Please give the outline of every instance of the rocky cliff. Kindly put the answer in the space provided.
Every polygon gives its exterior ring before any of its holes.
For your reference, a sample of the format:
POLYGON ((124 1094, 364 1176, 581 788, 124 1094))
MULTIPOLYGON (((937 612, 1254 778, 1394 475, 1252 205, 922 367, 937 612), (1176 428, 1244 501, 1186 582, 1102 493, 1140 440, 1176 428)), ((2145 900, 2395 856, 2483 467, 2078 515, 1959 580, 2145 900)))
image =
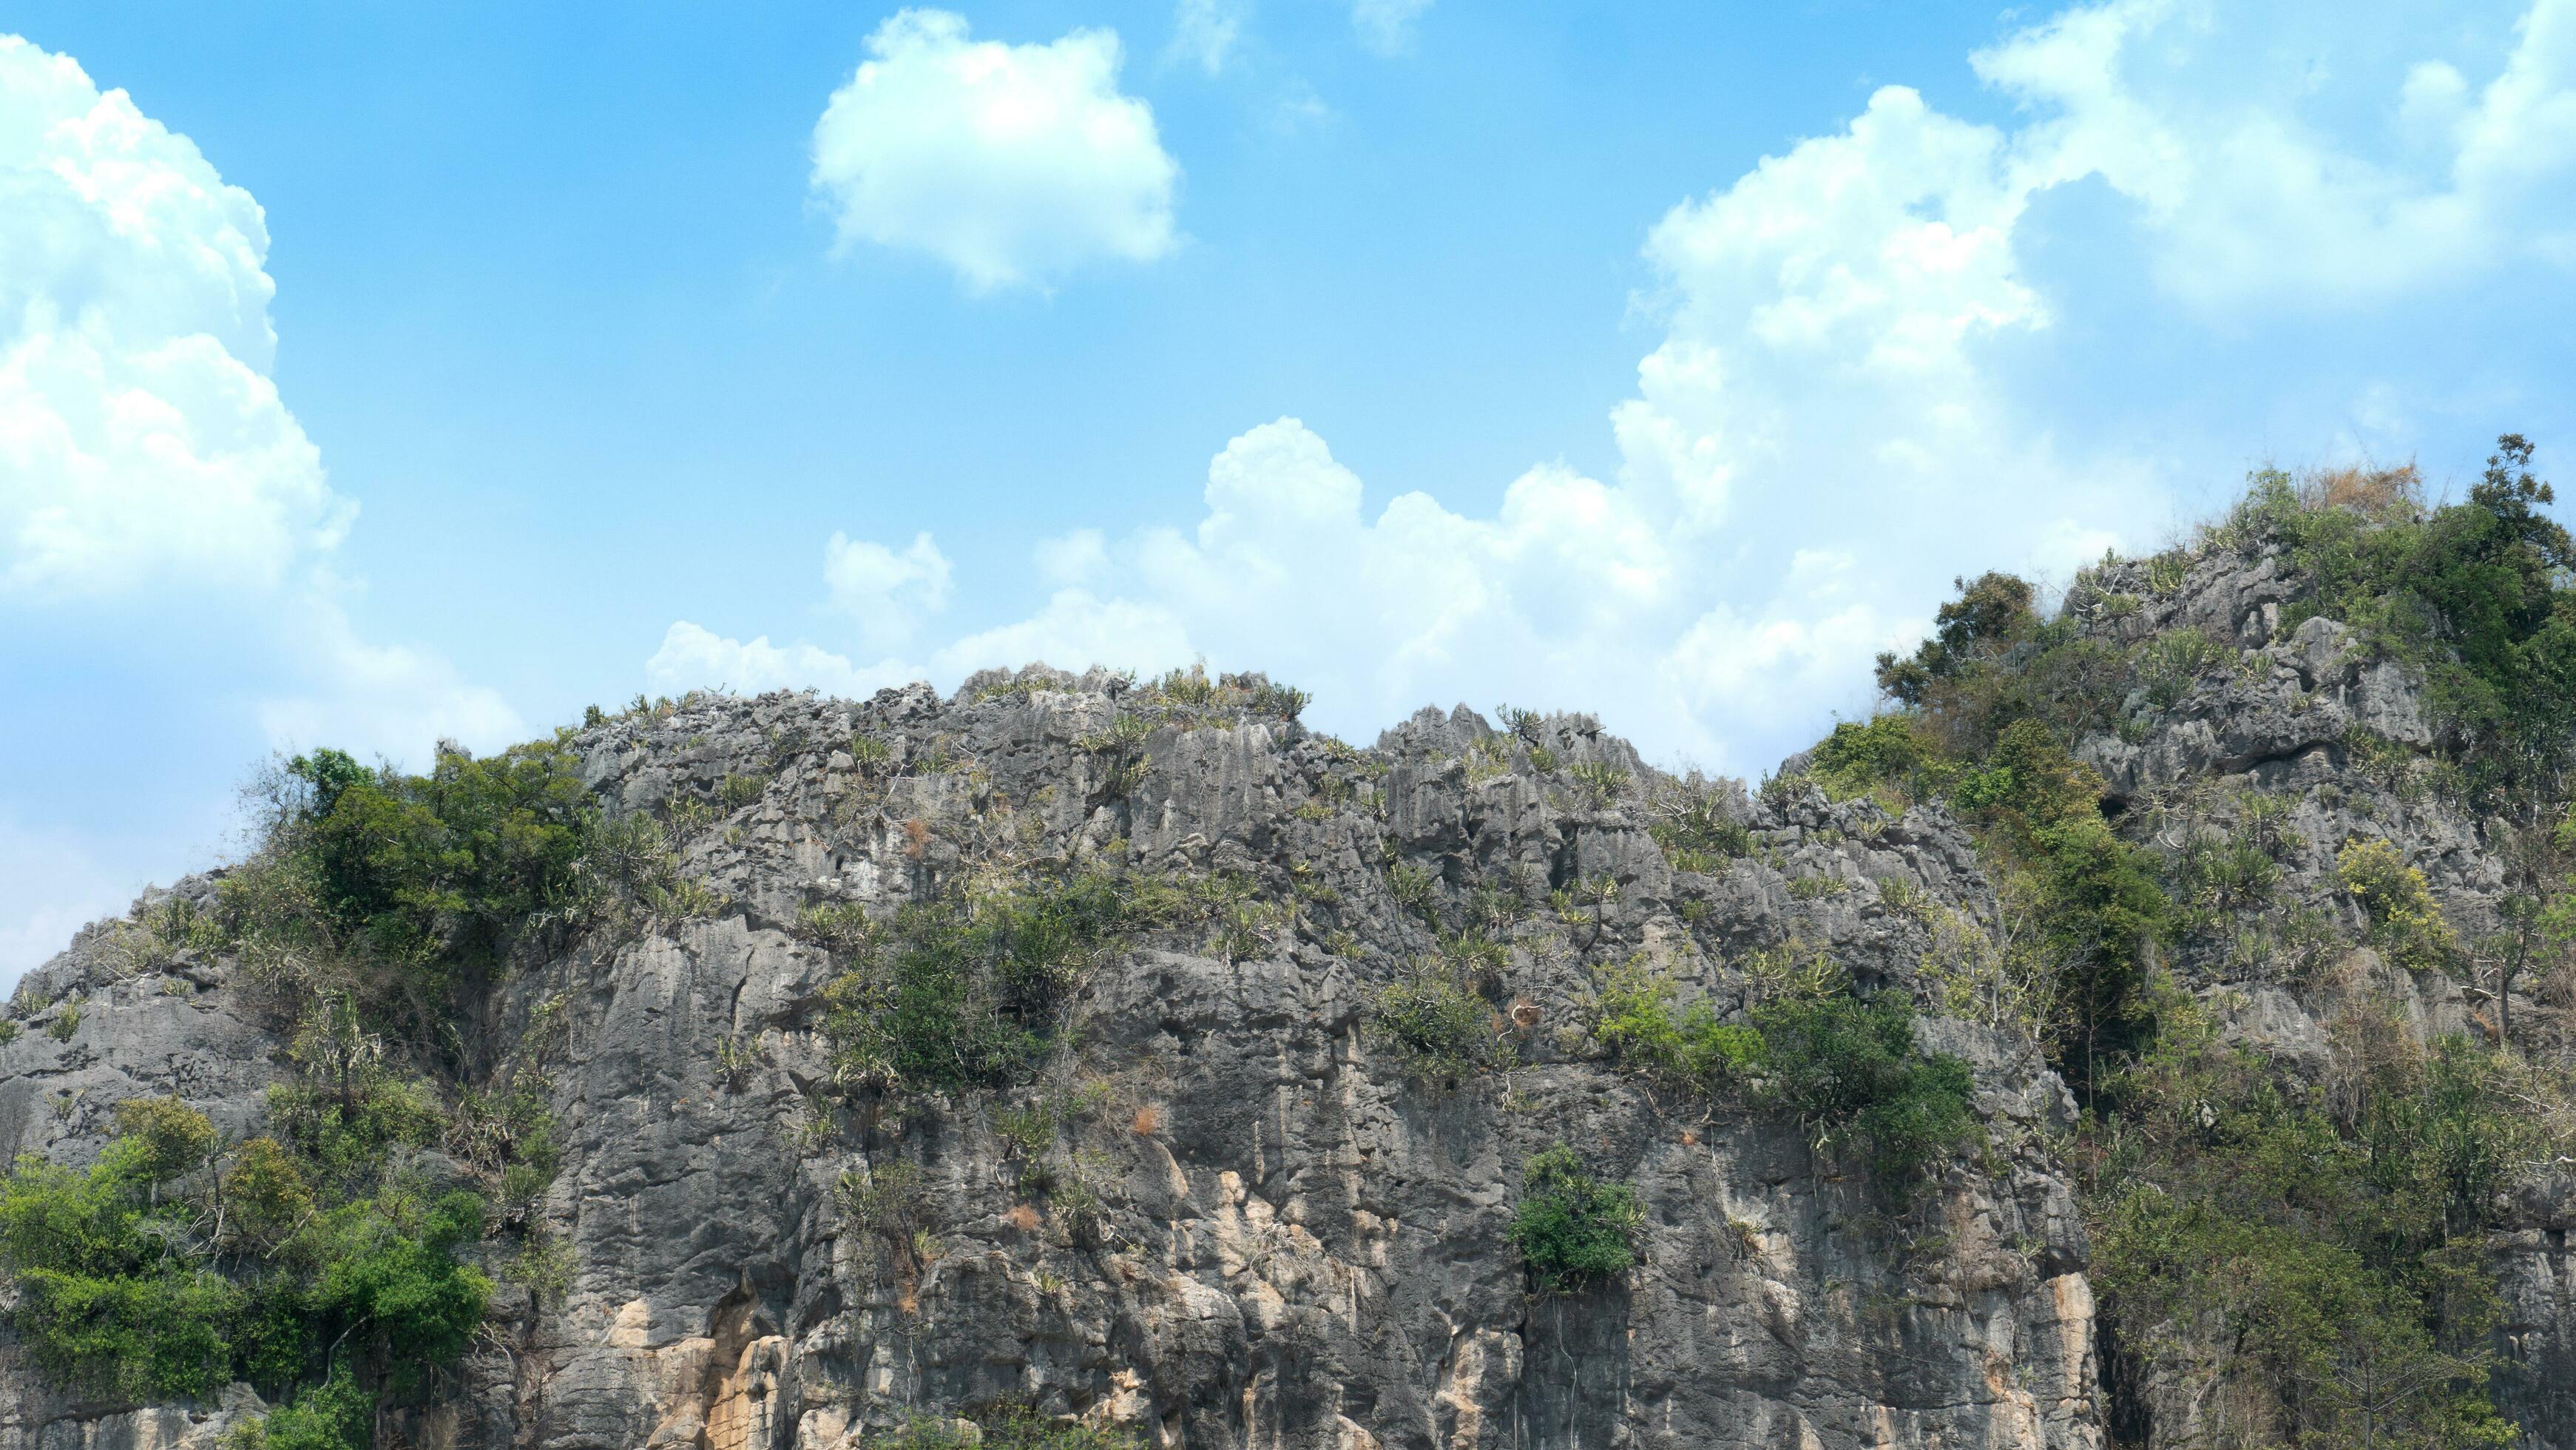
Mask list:
MULTIPOLYGON (((1294 698, 1256 678, 1152 682, 1035 669, 851 700, 698 696, 597 719, 556 744, 590 821, 654 823, 644 869, 600 870, 456 987, 432 1033, 368 1028, 378 1071, 415 1084, 442 1121, 386 1147, 380 1193, 474 1189, 500 1209, 463 1255, 494 1287, 469 1348, 380 1404, 377 1444, 739 1450, 943 1443, 1003 1410, 1144 1445, 1217 1447, 2004 1446, 2248 1443, 2192 1323, 2157 1351, 2098 1325, 2089 1227, 2104 1163, 2031 1015, 2003 1008, 2020 908, 1971 809, 1854 780, 1831 750, 1791 762, 1761 789, 1664 775, 1586 717, 1420 713, 1362 751, 1300 726, 1294 698), (1915 1057, 1965 1064, 1973 1132, 1902 1176, 1772 1090, 1692 1092, 1604 1022, 1605 991, 1639 982, 1735 1023, 1798 971, 1830 972, 1853 999, 1910 1004, 1915 1057), (934 919, 1080 877, 1159 904, 1094 937, 1007 1068, 938 1069, 874 974, 908 969, 934 919), (1545 1283, 1515 1237, 1529 1162, 1557 1144, 1636 1199, 1624 1271, 1545 1283), (1430 972, 1473 1000, 1470 1040, 1438 1059, 1391 1022, 1391 993, 1430 972), (546 1152, 486 1151, 505 1096, 546 1152)), ((2540 974, 2482 993, 2474 963, 2406 957, 2346 878, 2351 843, 2387 841, 2426 886, 2455 943, 2493 938, 2511 893, 2495 821, 2443 788, 2422 674, 2322 615, 2281 626, 2300 585, 2279 551, 2252 546, 2105 568, 2080 583, 2058 628, 2111 660, 2111 707, 2069 743, 2099 774, 2104 815, 2189 898, 2193 843, 2208 835, 2268 841, 2263 901, 2165 931, 2146 955, 2160 986, 2291 1084, 2335 1081, 2356 1004, 2394 1015, 2419 1053, 2448 1038, 2493 1046, 2506 1007, 2535 1061, 2560 1049, 2540 974)), ((317 1066, 315 1001, 223 919, 242 868, 187 880, 83 935, 20 988, 0 1062, 0 1137, 17 1153, 84 1166, 130 1125, 118 1103, 176 1097, 234 1146, 262 1137, 317 1066)), ((2489 1395, 2529 1446, 2576 1447, 2569 1192, 2535 1149, 2477 1232, 2499 1298, 2489 1395)), ((160 1403, 50 1363, 23 1336, 0 1344, 0 1449, 244 1444, 285 1388, 241 1382, 160 1403)))

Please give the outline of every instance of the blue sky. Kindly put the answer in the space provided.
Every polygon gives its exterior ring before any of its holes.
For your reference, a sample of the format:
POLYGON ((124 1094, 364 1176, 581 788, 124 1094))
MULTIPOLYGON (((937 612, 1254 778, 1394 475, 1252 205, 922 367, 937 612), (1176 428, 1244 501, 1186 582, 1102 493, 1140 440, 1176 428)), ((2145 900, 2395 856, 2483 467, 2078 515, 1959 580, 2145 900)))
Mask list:
POLYGON ((1003 662, 1264 668, 1316 690, 1315 722, 1359 739, 1422 703, 1591 708, 1658 758, 1751 775, 1868 700, 1867 657, 1916 633, 1954 573, 2002 565, 2059 577, 2106 547, 2157 548, 2257 465, 2419 458, 2436 487, 2463 483, 2504 428, 2565 459, 2576 361, 2576 1, 2245 7, 2130 0, 2058 10, 1849 3, 1572 7, 1429 0, 1232 0, 870 8, 33 4, 1 19, 0 176, 0 736, 0 979, 42 959, 82 920, 228 850, 233 787, 267 751, 331 742, 417 764, 441 733, 487 749, 637 693, 713 685, 861 690, 1003 662))

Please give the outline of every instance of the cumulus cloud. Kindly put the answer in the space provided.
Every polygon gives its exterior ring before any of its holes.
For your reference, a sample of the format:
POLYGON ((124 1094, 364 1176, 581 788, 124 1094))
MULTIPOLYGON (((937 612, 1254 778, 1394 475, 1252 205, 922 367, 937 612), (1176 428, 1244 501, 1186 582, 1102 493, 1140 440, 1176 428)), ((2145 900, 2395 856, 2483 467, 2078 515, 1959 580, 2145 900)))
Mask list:
POLYGON ((2209 313, 2252 306, 2337 305, 2453 281, 2521 256, 2576 262, 2576 0, 2539 0, 2514 24, 2511 49, 2482 84, 2441 58, 2416 61, 2382 91, 2336 98, 2385 113, 2392 124, 2377 133, 2337 130, 2311 119, 2298 102, 2323 82, 2283 71, 2277 58, 2327 52, 2351 20, 2336 10, 2207 7, 2178 0, 2118 0, 2070 11, 1971 57, 1978 76, 2021 102, 2038 118, 2016 138, 2016 184, 2035 189, 2096 176, 2134 203, 2155 249, 2158 282, 2171 294, 2209 313))
POLYGON ((1118 90, 1121 48, 1114 31, 1078 29, 1049 44, 972 41, 964 18, 941 10, 908 9, 885 21, 866 43, 870 56, 832 96, 814 131, 811 186, 833 215, 841 249, 864 243, 928 253, 951 268, 972 292, 1042 284, 1091 262, 1155 260, 1175 246, 1174 197, 1180 167, 1161 146, 1150 106, 1118 90))
POLYGON ((1396 56, 1412 48, 1417 21, 1431 6, 1433 0, 1353 0, 1350 9, 1353 26, 1364 48, 1380 56, 1396 56))
POLYGON ((379 755, 423 767, 440 739, 480 752, 496 750, 528 737, 527 723, 497 690, 471 681, 449 661, 429 651, 365 640, 334 601, 315 592, 282 596, 268 607, 268 621, 282 665, 264 684, 255 712, 267 739, 275 748, 295 749, 328 744, 364 757, 379 755))
POLYGON ((1180 0, 1176 8, 1170 54, 1195 65, 1210 77, 1222 73, 1239 40, 1251 9, 1250 0, 1180 0))
POLYGON ((815 689, 837 696, 863 699, 880 689, 922 677, 923 672, 894 661, 875 668, 859 668, 844 656, 805 643, 774 647, 764 634, 747 642, 721 636, 689 621, 680 621, 669 627, 659 649, 646 663, 646 675, 656 690, 674 695, 698 687, 714 687, 749 693, 780 689, 815 689))
POLYGON ((275 348, 266 310, 273 288, 263 268, 268 239, 261 210, 246 192, 226 184, 193 144, 140 113, 124 91, 100 91, 75 61, 0 34, 0 585, 0 591, 39 601, 124 596, 188 579, 222 586, 275 586, 302 554, 334 545, 354 510, 327 487, 317 452, 264 375, 275 348))
POLYGON ((0 993, 13 989, 19 977, 63 949, 77 930, 91 920, 122 910, 135 896, 144 881, 102 863, 85 844, 62 833, 38 830, 0 813, 0 993))
MULTIPOLYGON (((2389 125, 2336 131, 2305 118, 2320 81, 2304 71, 2298 26, 2324 34, 2349 20, 2159 0, 2109 0, 2018 30, 1973 58, 1976 74, 2022 109, 2006 126, 1964 120, 1903 85, 1880 88, 1845 126, 1787 147, 1720 188, 1672 207, 1643 245, 1654 283, 1637 301, 1663 332, 1610 421, 1619 466, 1608 480, 1545 463, 1509 482, 1491 512, 1458 511, 1421 492, 1373 491, 1293 416, 1248 429, 1212 459, 1197 519, 1112 538, 1084 529, 1038 546, 1039 573, 1053 592, 1031 615, 928 652, 934 678, 1033 659, 1155 668, 1201 655, 1223 668, 1262 668, 1312 689, 1326 727, 1365 733, 1429 701, 1592 707, 1655 754, 1753 772, 1811 738, 1831 711, 1866 708, 1871 655, 1916 639, 1956 569, 1992 565, 2060 578, 2115 544, 2136 548, 2172 517, 2171 457, 2153 464, 2058 420, 2031 385, 2032 359, 2050 359, 2059 307, 2029 267, 2031 216, 2050 194, 2087 182, 2121 200, 2115 243, 2143 251, 2163 292, 2184 305, 2159 326, 2301 299, 2353 308, 2447 284, 2443 267, 2569 257, 2576 0, 2537 0, 2496 57, 2427 58, 2348 83, 2389 125)), ((1354 21, 1393 44, 1420 5, 1359 5, 1354 21)))
POLYGON ((927 532, 922 532, 900 553, 874 541, 855 541, 836 531, 827 543, 824 575, 831 606, 854 622, 870 648, 887 649, 905 642, 921 620, 945 608, 950 593, 951 565, 927 532))
MULTIPOLYGON (((0 627, 35 660, 57 639, 129 641, 130 658, 99 659, 96 644, 73 644, 85 667, 169 680, 184 701, 119 700, 120 709, 188 709, 257 726, 241 749, 325 742, 417 762, 440 735, 495 746, 523 731, 506 702, 431 653, 364 639, 343 607, 351 586, 330 568, 357 508, 329 486, 319 454, 269 377, 275 351, 265 217, 250 194, 227 183, 194 143, 144 114, 123 90, 101 90, 75 60, 0 34, 0 627)), ((128 845, 76 851, 62 823, 31 817, 0 845, 0 876, 19 877, 12 854, 60 853, 80 870, 0 895, 0 972, 59 948, 74 922, 122 905, 149 875, 166 875, 173 853, 128 845)))

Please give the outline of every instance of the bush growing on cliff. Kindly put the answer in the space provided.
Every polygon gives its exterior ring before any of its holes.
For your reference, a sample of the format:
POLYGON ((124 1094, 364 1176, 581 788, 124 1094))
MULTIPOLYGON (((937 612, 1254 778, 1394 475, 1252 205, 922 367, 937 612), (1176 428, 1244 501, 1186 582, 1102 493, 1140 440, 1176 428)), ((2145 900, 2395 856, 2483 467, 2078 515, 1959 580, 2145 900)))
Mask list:
POLYGON ((2345 1047, 2340 1080, 2314 1088, 2280 1078, 2252 1052, 2222 1044, 2213 1021, 2178 1003, 2157 1046, 2105 1085, 2107 1116, 2088 1135, 2094 1279, 2125 1375, 2190 1364, 2219 1443, 2450 1446, 2506 1444, 2513 1436, 2483 1393, 2500 1300, 2483 1258, 2489 1205, 2532 1144, 2506 1063, 2456 1038, 2423 1052, 2393 1029, 2345 1047))
POLYGON ((2413 469, 2322 475, 2302 483, 2279 471, 2258 473, 2244 501, 2212 537, 2221 544, 2279 546, 2309 587, 2284 611, 2284 628, 2320 614, 2354 627, 2370 646, 2425 669, 2432 708, 2447 744, 2469 764, 2472 790, 2530 820, 2537 802, 2567 797, 2569 754, 2576 736, 2576 538, 2542 510, 2555 493, 2529 470, 2534 447, 2520 435, 2506 434, 2465 501, 2426 509, 2413 469))
MULTIPOLYGON (((1981 758, 1960 758, 1919 716, 1892 712, 1865 723, 1845 722, 1815 749, 1816 776, 1847 796, 1884 784, 1912 797, 1941 796, 1977 827, 1989 869, 2003 875, 2006 895, 2023 906, 2038 930, 2014 948, 2034 960, 2016 966, 2017 975, 2047 979, 2030 997, 2047 1008, 2036 1027, 2058 1067, 2084 1091, 2098 1076, 2100 1061, 2132 1050, 2152 1029, 2144 998, 2147 957, 2171 910, 2152 856, 2118 837, 2100 810, 2101 783, 2096 771, 2074 760, 2044 720, 2026 716, 2001 727, 1981 758)), ((1928 678, 1937 682, 1961 678, 1961 666, 1928 678)))
POLYGON ((255 975, 292 1003, 335 994, 349 997, 373 1030, 392 1030, 417 1047, 437 1043, 462 983, 505 970, 511 951, 550 924, 570 921, 584 905, 585 875, 619 852, 591 856, 603 833, 568 739, 559 736, 483 758, 445 750, 427 776, 363 767, 343 752, 325 749, 292 758, 261 784, 264 839, 259 853, 223 881, 218 910, 225 935, 255 975))
POLYGON ((1791 1116, 1826 1150, 1857 1148, 1883 1190, 1900 1198, 1928 1168, 1979 1133, 1970 1105, 1974 1085, 1965 1063, 1954 1056, 1921 1053, 1915 1044, 1911 1004, 1889 994, 1864 1004, 1844 988, 1785 992, 1753 1002, 1737 1021, 1723 1020, 1705 1000, 1679 1007, 1671 984, 1634 967, 1613 971, 1598 997, 1595 1035, 1629 1066, 1675 1086, 1712 1096, 1736 1094, 1759 1108, 1791 1116))
POLYGON ((855 1081, 948 1092, 996 1087, 1021 1080, 1038 1065, 1054 1039, 1063 1005, 1090 966, 1140 928, 1169 919, 1179 898, 1157 885, 1103 872, 1087 872, 979 896, 958 895, 904 907, 884 931, 866 934, 867 954, 826 988, 826 1026, 844 1075, 855 1081))
POLYGON ((95 1389, 136 1401, 208 1395, 236 1378, 247 1379, 272 1399, 409 1393, 433 1370, 458 1358, 489 1303, 490 1283, 454 1255, 482 1232, 482 1203, 458 1192, 426 1206, 396 1193, 352 1200, 318 1213, 300 1175, 270 1140, 255 1140, 205 1172, 215 1134, 202 1115, 165 1099, 122 1117, 133 1126, 84 1171, 23 1159, 0 1186, 0 1266, 17 1291, 10 1321, 40 1366, 95 1389))
POLYGON ((1601 1182, 1589 1174, 1573 1149, 1560 1144, 1533 1155, 1525 1166, 1522 1197, 1516 1209, 1510 1234, 1534 1289, 1541 1293, 1564 1293, 1622 1275, 1638 1261, 1632 1241, 1643 1220, 1643 1210, 1633 1190, 1625 1185, 1601 1182))
POLYGON ((2344 888, 2361 907, 2369 923, 2372 940, 2392 962, 2409 970, 2441 970, 2455 965, 2460 957, 2457 941, 2432 898, 2424 874, 2407 864, 2392 843, 2379 839, 2357 839, 2347 843, 2337 855, 2337 875, 2344 888))
POLYGON ((1460 980, 1458 972, 1441 960, 1425 960, 1377 992, 1370 1003, 1369 1028, 1371 1035, 1396 1051, 1412 1074, 1438 1083, 1452 1084, 1495 1067, 1507 1056, 1494 1007, 1460 980))

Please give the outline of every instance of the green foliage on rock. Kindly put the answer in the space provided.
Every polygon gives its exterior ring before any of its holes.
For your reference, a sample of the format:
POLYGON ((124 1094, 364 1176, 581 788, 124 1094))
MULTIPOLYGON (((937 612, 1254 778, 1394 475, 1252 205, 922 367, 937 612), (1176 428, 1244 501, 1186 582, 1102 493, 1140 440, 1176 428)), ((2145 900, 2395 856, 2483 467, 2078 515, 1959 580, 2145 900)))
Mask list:
POLYGON ((1580 1157, 1561 1143, 1532 1156, 1524 1168, 1522 1196, 1515 1210, 1510 1236, 1536 1291, 1559 1294, 1622 1275, 1638 1262, 1633 1240, 1645 1217, 1635 1192, 1626 1185, 1601 1182, 1587 1172, 1580 1157))
MULTIPOLYGON (((2101 781, 2092 768, 2072 759, 2059 735, 2042 719, 2026 715, 2000 727, 1977 756, 1962 756, 1921 710, 1842 724, 1813 753, 1815 776, 1847 796, 1885 785, 1913 798, 1942 798, 1978 829, 1982 854, 2039 934, 2023 948, 2044 958, 2049 979, 2035 1027, 2062 1072, 2087 1091, 2101 1059, 2131 1050, 2153 1030, 2144 997, 2147 960, 2171 909, 2153 856, 2118 836, 2100 810, 2101 781)), ((1960 679, 1966 667, 1954 666, 1924 686, 1926 700, 1939 696, 1939 684, 1960 679)), ((1991 723, 1994 708, 1980 707, 1974 714, 1991 723)))
POLYGON ((1055 1039, 1064 1005, 1088 968, 1139 928, 1171 919, 1182 906, 1178 895, 1163 884, 1089 870, 978 895, 962 893, 904 907, 882 930, 865 934, 863 955, 826 988, 826 1027, 846 1078, 892 1087, 951 1092, 997 1087, 1024 1080, 1043 1060, 1055 1039))
MULTIPOLYGON (((2425 1049, 2355 981, 2342 981, 2323 1073, 2297 1073, 2223 1041, 2204 1003, 2157 977, 2167 946, 2205 955, 2214 937, 2247 974, 2303 984, 2336 954, 2330 900, 2282 903, 2284 864, 2308 848, 2280 825, 2286 808, 2252 791, 2238 797, 2228 830, 2205 829, 2199 802, 2160 797, 2116 823, 2071 747, 2090 732, 2133 733, 2237 664, 2229 645, 2187 625, 2147 633, 2132 617, 2187 585, 2216 551, 2275 556, 2292 590, 2278 631, 2323 614, 2355 630, 2363 658, 2393 659, 2424 673, 2446 763, 2440 787, 2490 820, 2510 877, 2498 940, 2464 946, 2397 847, 2379 839, 2345 842, 2326 886, 2357 908, 2369 940, 2398 968, 2467 970, 2496 957, 2498 990, 2576 933, 2555 928, 2564 864, 2552 826, 2564 811, 2576 721, 2576 547, 2537 507, 2550 501, 2523 440, 2508 436, 2465 501, 2427 508, 2412 469, 2258 477, 2242 505, 2195 544, 2149 561, 2140 595, 2078 579, 2074 609, 2044 620, 2008 577, 1967 582, 1920 651, 1882 658, 1880 680, 1900 709, 1841 727, 1813 753, 1811 775, 1833 795, 1944 801, 1971 825, 1997 891, 1993 975, 2031 1005, 2021 1017, 2086 1100, 2079 1140, 2114 1422, 2144 1403, 2142 1385, 2192 1384, 2193 1423, 2154 1431, 2213 1445, 2475 1447, 2513 1438, 2485 1391, 2500 1303, 2486 1255, 2500 1200, 2532 1160, 2566 1086, 2517 1054, 2450 1040, 2425 1049), (2297 957, 2286 979, 2265 956, 2297 957)), ((1689 1063, 1683 1047, 1718 1044, 1704 1019, 1697 1037, 1630 1034, 1643 1058, 1689 1063)))
POLYGON ((305 1172, 273 1139, 255 1139, 220 1157, 212 1152, 217 1135, 202 1116, 169 1099, 119 1114, 132 1128, 85 1170, 25 1158, 0 1185, 0 1264, 17 1292, 10 1323, 45 1369, 103 1393, 137 1401, 209 1395, 238 1378, 291 1405, 270 1428, 271 1443, 364 1446, 366 1438, 313 1438, 349 1416, 299 1407, 409 1393, 463 1352, 491 1297, 488 1280, 456 1258, 483 1230, 483 1203, 461 1191, 428 1204, 395 1188, 321 1209, 305 1172))
POLYGON ((1370 1002, 1369 1029, 1372 1036, 1395 1051, 1415 1076, 1450 1085, 1499 1065, 1506 1057, 1498 1016, 1491 1004, 1471 989, 1451 965, 1438 959, 1421 962, 1376 993, 1370 1002))
POLYGON ((2396 964, 2409 970, 2441 970, 2456 964, 2460 955, 2458 943, 2432 898, 2424 875, 2406 862, 2391 842, 2378 839, 2357 839, 2346 844, 2337 856, 2337 875, 2344 888, 2362 908, 2370 926, 2373 942, 2396 964))
POLYGON ((1594 1032, 1625 1064, 1662 1082, 1710 1096, 1732 1095, 1797 1121, 1821 1149, 1854 1149, 1886 1193, 1900 1198, 1934 1163, 1980 1135, 1970 1104, 1974 1087, 1966 1064, 1954 1056, 1921 1052, 1915 1043, 1911 1004, 1887 994, 1865 1004, 1843 987, 1782 992, 1757 1001, 1729 1020, 1703 1000, 1680 1006, 1671 984, 1634 967, 1613 970, 1598 995, 1594 1032))
POLYGON ((2455 1038, 2423 1053, 2392 1023, 2358 1021, 2343 1048, 2344 1080, 2311 1088, 2283 1079, 2251 1053, 2221 1044, 2211 1023, 2177 1006, 2157 1046, 2105 1086, 2111 1112, 2089 1134, 2094 1281, 2120 1357, 2115 1376, 2181 1369, 2203 1378, 2213 1443, 2448 1447, 2505 1444, 2514 1437, 2483 1392, 2500 1302, 2487 1267, 2484 1224, 2530 1134, 2514 1103, 2510 1064, 2455 1038))
POLYGON ((2551 487, 2530 472, 2533 446, 2508 433, 2464 501, 2428 509, 2413 469, 2334 473, 2303 483, 2277 471, 2258 474, 2245 500, 2214 535, 2222 543, 2279 547, 2308 585, 2284 618, 2285 627, 2320 613, 2357 629, 2372 648, 2423 668, 2446 743, 2471 766, 2473 788, 2496 799, 2565 798, 2568 751, 2576 736, 2576 538, 2540 508, 2555 501, 2551 487))

